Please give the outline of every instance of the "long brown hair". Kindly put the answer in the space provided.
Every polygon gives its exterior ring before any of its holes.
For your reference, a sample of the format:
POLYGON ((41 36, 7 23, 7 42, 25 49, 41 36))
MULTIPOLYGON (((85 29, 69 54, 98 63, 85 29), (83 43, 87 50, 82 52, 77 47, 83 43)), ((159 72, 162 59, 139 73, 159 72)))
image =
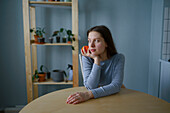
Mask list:
POLYGON ((100 33, 101 36, 104 40, 108 46, 106 49, 107 51, 107 57, 109 58, 118 53, 117 52, 114 42, 113 43, 113 39, 110 31, 106 26, 103 25, 99 25, 101 26, 97 26, 90 28, 87 32, 87 38, 89 34, 89 33, 93 31, 95 31, 99 33, 100 33))

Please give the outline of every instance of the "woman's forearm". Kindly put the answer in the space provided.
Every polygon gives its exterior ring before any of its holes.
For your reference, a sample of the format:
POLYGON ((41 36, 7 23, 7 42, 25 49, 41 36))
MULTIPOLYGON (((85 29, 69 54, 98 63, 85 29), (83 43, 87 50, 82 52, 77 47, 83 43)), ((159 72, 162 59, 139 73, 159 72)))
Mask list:
POLYGON ((93 89, 98 87, 100 78, 101 71, 101 67, 96 64, 93 64, 93 66, 90 74, 88 75, 87 73, 89 72, 84 71, 84 84, 87 89, 93 89))
POLYGON ((88 58, 90 57, 84 57, 83 55, 82 59, 83 63, 83 74, 84 84, 86 88, 90 90, 91 89, 97 88, 98 87, 101 73, 101 66, 98 64, 100 63, 99 58, 95 57, 94 59, 94 63, 91 59, 88 58))
POLYGON ((100 66, 100 60, 98 56, 94 58, 94 63, 100 66))

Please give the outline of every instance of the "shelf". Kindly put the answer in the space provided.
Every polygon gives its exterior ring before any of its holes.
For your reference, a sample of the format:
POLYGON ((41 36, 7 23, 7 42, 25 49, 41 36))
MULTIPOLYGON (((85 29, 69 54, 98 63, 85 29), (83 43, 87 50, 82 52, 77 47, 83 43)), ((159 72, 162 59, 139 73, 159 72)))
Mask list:
POLYGON ((47 7, 56 6, 68 6, 66 7, 70 6, 68 7, 72 6, 72 2, 64 2, 50 1, 31 1, 29 2, 30 6, 41 6, 39 7, 43 6, 47 7))
POLYGON ((72 85, 74 83, 72 81, 64 82, 56 82, 51 79, 47 79, 46 81, 42 82, 33 82, 33 85, 72 85))
MULTIPOLYGON (((24 37, 25 57, 26 76, 27 92, 27 101, 28 103, 32 101, 34 99, 38 97, 38 85, 55 85, 59 84, 64 85, 71 85, 74 87, 78 87, 79 85, 79 71, 78 69, 79 65, 78 61, 79 43, 78 36, 79 32, 78 25, 79 27, 78 20, 78 0, 72 0, 72 2, 67 2, 47 1, 38 1, 22 0, 23 10, 23 19, 24 37), (37 7, 41 9, 44 7, 45 9, 52 8, 62 8, 67 11, 70 11, 72 19, 72 29, 73 33, 75 36, 75 42, 71 44, 67 43, 51 43, 39 44, 35 44, 33 40, 29 40, 31 39, 29 38, 34 36, 30 36, 30 28, 36 28, 36 9, 37 7), (37 47, 42 47, 45 46, 57 46, 62 48, 62 46, 66 47, 70 47, 69 48, 74 46, 75 50, 73 51, 72 52, 72 63, 73 67, 75 67, 73 71, 73 81, 65 82, 55 82, 50 79, 51 80, 47 80, 44 82, 33 82, 32 79, 32 72, 34 72, 37 68, 38 64, 37 51, 37 47), (31 86, 33 85, 34 87, 31 86)), ((56 52, 60 53, 60 51, 58 51, 56 52)), ((62 19, 61 22, 63 21, 62 19)))
POLYGON ((66 43, 51 43, 39 44, 32 43, 32 45, 41 45, 41 46, 45 45, 46 47, 46 45, 51 46, 72 46, 72 44, 66 43))

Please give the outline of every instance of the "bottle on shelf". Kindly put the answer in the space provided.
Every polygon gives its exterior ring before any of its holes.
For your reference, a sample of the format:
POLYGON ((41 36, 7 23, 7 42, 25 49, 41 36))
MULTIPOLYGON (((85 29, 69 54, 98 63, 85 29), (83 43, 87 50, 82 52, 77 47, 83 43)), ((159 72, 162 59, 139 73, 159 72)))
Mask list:
POLYGON ((69 75, 68 73, 69 77, 68 80, 71 81, 73 80, 73 66, 69 64, 68 65, 67 69, 71 69, 69 71, 69 75))

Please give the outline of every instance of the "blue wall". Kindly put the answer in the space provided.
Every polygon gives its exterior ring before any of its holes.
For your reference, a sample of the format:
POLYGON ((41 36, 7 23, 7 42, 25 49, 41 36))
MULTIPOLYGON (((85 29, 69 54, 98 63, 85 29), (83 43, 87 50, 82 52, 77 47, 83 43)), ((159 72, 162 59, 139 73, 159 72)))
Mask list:
POLYGON ((150 52, 149 69, 149 74, 148 78, 149 82, 148 89, 148 93, 155 96, 158 96, 159 90, 159 86, 160 70, 160 64, 159 60, 161 56, 161 42, 163 26, 163 8, 164 4, 163 0, 153 0, 152 5, 152 14, 151 29, 151 33, 150 52))
POLYGON ((0 41, 0 74, 0 108, 6 106, 18 105, 25 104, 27 99, 26 96, 26 83, 25 68, 24 47, 23 29, 22 10, 22 2, 17 0, 7 0, 9 1, 4 0, 0 0, 0 16, 1 14, 0 21, 0 32, 1 36, 0 41))
POLYGON ((164 7, 170 7, 170 1, 168 0, 164 0, 164 7))
MULTIPOLYGON (((147 92, 148 85, 149 55, 150 36, 151 26, 151 10, 152 2, 147 0, 123 0, 119 1, 115 0, 107 0, 107 3, 102 0, 94 0, 86 2, 87 1, 80 0, 80 32, 81 37, 83 37, 87 35, 84 31, 93 26, 103 24, 109 27, 112 33, 118 52, 125 54, 126 59, 125 70, 125 78, 124 83, 128 88, 137 90, 148 93, 147 92)), ((87 40, 83 38, 84 42, 87 40)))
MULTIPOLYGON (((93 26, 102 24, 108 26, 111 31, 117 48, 119 52, 124 54, 126 58, 125 67, 125 74, 124 83, 127 88, 136 90, 148 93, 149 73, 150 52, 151 40, 151 35, 152 25, 151 27, 153 13, 152 8, 152 0, 107 0, 107 2, 103 0, 79 0, 79 38, 80 48, 87 43, 87 39, 86 32, 89 28, 93 26)), ((26 96, 25 68, 24 47, 23 31, 22 10, 22 0, 0 0, 0 16, 1 14, 0 23, 0 30, 1 34, 0 43, 0 70, 1 74, 0 78, 0 108, 15 105, 26 104, 27 99, 26 96)), ((46 27, 46 37, 50 37, 53 31, 62 27, 67 28, 71 28, 71 13, 70 9, 44 8, 36 8, 36 25, 42 27, 46 27)), ((57 68, 62 69, 66 69, 67 64, 72 62, 70 57, 64 57, 67 56, 71 56, 70 52, 71 48, 67 47, 46 47, 42 46, 38 48, 38 57, 42 57, 38 61, 38 65, 45 64, 51 70, 57 68), (60 55, 57 54, 59 50, 60 55), (61 58, 65 58, 64 60, 61 58)), ((44 87, 39 87, 40 95, 57 89, 57 86, 46 86, 44 87)), ((80 72, 80 84, 82 84, 82 78, 80 72)), ((58 87, 63 88, 62 85, 58 87)))

